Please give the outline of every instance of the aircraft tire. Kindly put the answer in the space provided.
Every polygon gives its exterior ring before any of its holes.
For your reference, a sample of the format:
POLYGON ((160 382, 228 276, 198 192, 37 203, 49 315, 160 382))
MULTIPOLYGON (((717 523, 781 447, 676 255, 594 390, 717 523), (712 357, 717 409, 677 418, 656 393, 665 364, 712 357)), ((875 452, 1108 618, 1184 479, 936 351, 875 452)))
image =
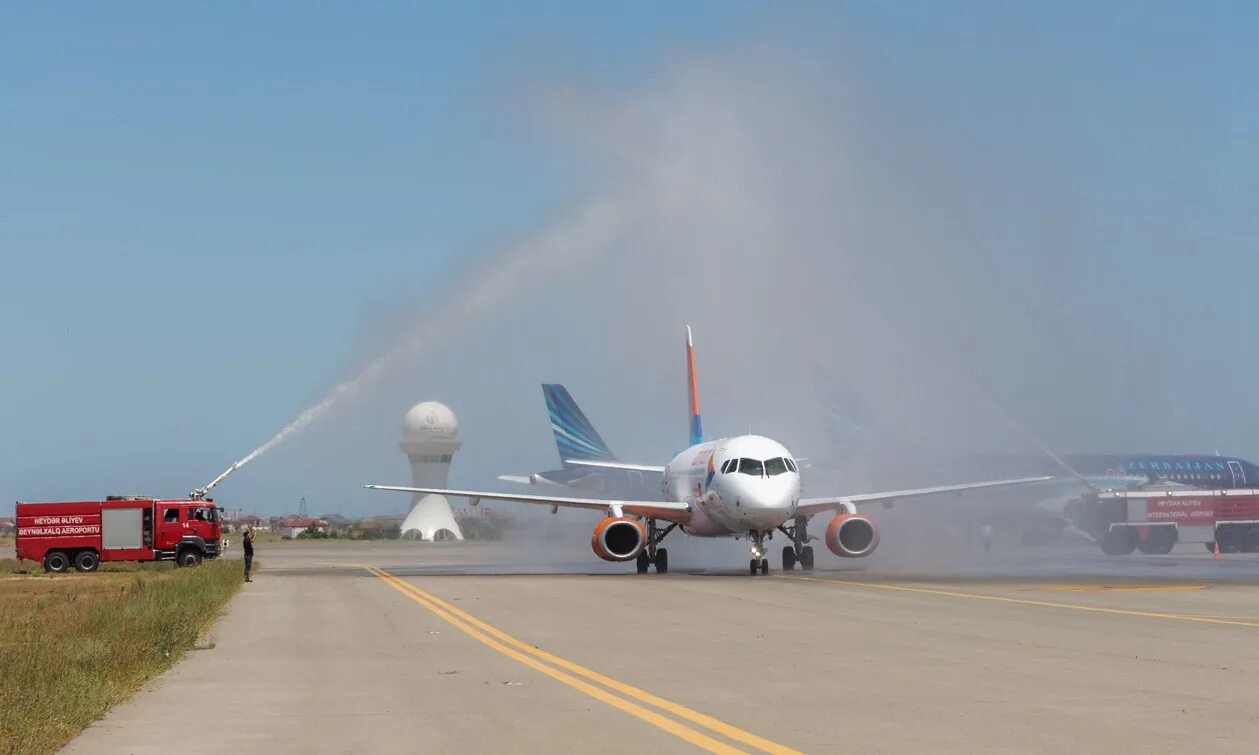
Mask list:
POLYGON ((657 550, 655 561, 655 565, 657 574, 665 574, 668 570, 668 550, 661 548, 657 550))
POLYGON ((750 559, 750 569, 749 573, 752 577, 758 575, 759 571, 759 561, 756 559, 750 559))
POLYGON ((645 551, 643 551, 636 557, 636 572, 639 574, 644 574, 648 572, 650 565, 650 560, 645 551))
POLYGON ((796 554, 793 546, 786 546, 783 548, 782 563, 782 567, 784 571, 790 571, 794 570, 796 562, 796 554))
POLYGON ((761 576, 768 575, 769 571, 769 563, 768 559, 762 559, 759 564, 760 571, 761 576))
POLYGON ((800 562, 802 571, 813 571, 814 565, 814 551, 812 546, 805 546, 802 551, 800 558, 800 562))

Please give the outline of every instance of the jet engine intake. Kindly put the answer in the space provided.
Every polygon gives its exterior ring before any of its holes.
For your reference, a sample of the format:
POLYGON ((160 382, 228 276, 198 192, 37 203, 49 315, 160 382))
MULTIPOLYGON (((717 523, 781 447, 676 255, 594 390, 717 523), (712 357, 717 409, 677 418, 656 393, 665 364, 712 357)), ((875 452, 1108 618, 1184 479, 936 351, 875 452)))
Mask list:
POLYGON ((594 553, 602 560, 616 562, 627 561, 636 558, 645 546, 647 541, 647 531, 643 524, 635 519, 627 517, 607 517, 598 523, 594 530, 591 543, 594 553))
POLYGON ((826 530, 825 543, 831 552, 843 558, 856 558, 868 556, 876 549, 879 543, 879 534, 873 520, 861 514, 840 514, 831 521, 826 530))

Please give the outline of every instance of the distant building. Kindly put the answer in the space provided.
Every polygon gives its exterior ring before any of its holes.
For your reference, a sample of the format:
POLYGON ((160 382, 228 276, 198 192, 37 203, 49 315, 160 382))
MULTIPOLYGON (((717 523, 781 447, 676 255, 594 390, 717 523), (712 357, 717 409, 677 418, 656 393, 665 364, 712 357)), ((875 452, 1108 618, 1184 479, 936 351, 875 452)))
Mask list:
POLYGON ((16 528, 16 517, 0 517, 0 535, 8 535, 13 533, 16 528))
POLYGON ((280 520, 279 525, 279 531, 281 535, 285 537, 294 538, 299 534, 313 527, 318 531, 322 532, 326 532, 328 524, 325 520, 296 516, 289 516, 280 520))
POLYGON ((246 529, 257 531, 267 530, 271 530, 271 524, 269 518, 246 514, 237 514, 236 516, 230 517, 225 517, 224 524, 229 532, 242 532, 246 529))

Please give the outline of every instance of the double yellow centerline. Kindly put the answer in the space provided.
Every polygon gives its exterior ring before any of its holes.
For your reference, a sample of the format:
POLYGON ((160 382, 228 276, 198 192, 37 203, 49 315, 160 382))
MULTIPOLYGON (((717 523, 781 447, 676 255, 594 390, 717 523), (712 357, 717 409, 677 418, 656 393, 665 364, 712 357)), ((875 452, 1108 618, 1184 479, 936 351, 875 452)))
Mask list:
POLYGON ((373 566, 364 566, 374 575, 431 612, 488 647, 589 696, 631 715, 702 749, 716 753, 737 753, 743 751, 711 736, 716 734, 763 752, 781 754, 799 752, 640 689, 608 677, 585 667, 526 644, 406 581, 373 566), (677 718, 663 715, 660 710, 677 718))

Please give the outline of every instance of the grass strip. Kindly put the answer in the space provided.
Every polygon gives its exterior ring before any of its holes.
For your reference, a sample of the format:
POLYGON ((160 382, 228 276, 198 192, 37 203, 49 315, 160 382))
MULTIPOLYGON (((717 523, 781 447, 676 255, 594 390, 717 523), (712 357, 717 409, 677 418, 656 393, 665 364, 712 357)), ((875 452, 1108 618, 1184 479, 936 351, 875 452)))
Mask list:
POLYGON ((218 616, 244 580, 240 561, 207 561, 197 568, 177 569, 168 564, 133 564, 131 570, 41 577, 10 577, 0 579, 0 753, 53 753, 109 709, 178 661, 218 616))

